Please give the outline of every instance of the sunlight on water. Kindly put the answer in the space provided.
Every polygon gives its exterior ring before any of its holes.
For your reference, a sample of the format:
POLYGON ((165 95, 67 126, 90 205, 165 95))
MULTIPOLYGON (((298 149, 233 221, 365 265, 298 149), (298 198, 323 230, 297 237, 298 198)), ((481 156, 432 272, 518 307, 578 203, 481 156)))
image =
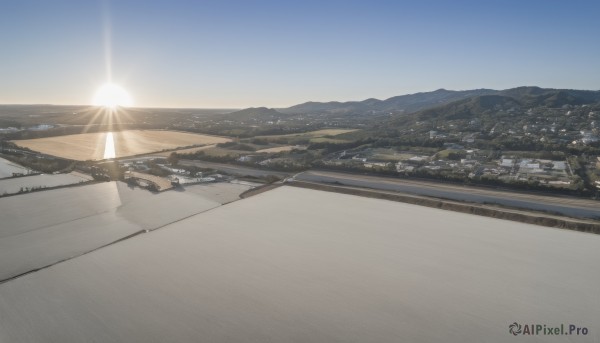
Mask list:
POLYGON ((110 132, 106 135, 105 149, 103 158, 106 159, 114 158, 116 157, 115 152, 115 148, 113 134, 114 133, 110 132))

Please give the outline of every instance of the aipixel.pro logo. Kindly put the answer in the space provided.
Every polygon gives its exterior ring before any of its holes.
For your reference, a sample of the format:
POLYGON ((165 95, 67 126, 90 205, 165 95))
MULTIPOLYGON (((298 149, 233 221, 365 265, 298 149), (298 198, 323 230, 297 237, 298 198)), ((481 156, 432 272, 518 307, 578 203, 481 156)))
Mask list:
POLYGON ((590 332, 587 327, 578 326, 573 324, 562 324, 555 326, 551 326, 544 324, 521 324, 514 322, 509 325, 509 333, 515 336, 520 335, 544 336, 557 335, 586 335, 590 332))

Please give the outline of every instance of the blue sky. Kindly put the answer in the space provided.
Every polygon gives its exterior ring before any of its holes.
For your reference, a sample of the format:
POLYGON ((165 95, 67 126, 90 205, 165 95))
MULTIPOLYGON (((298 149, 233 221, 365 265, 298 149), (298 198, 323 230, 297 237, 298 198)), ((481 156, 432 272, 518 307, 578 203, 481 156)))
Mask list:
POLYGON ((138 107, 210 107, 287 106, 306 101, 360 100, 372 97, 381 99, 397 95, 439 89, 507 88, 524 85, 559 88, 600 89, 600 34, 600 1, 461 1, 195 1, 62 1, 0 0, 0 103, 89 104, 97 88, 107 81, 107 63, 109 59, 112 80, 129 91, 138 107))

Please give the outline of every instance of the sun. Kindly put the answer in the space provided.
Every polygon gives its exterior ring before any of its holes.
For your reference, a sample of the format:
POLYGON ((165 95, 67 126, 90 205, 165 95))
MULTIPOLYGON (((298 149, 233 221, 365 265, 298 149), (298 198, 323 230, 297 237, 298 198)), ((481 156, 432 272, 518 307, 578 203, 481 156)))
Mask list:
POLYGON ((99 88, 95 94, 92 103, 95 106, 100 106, 109 109, 115 109, 118 107, 128 107, 133 105, 133 101, 131 97, 125 89, 118 85, 111 83, 106 83, 99 88))

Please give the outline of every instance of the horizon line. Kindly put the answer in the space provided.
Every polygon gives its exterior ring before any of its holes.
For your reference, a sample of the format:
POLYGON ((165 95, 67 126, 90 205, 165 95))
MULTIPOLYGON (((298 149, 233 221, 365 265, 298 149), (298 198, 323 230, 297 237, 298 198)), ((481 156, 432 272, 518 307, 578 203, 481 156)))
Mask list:
MULTIPOLYGON (((219 110, 239 110, 251 108, 260 108, 262 107, 274 109, 281 109, 311 102, 317 102, 325 103, 338 102, 342 103, 347 102, 359 102, 373 99, 382 101, 390 99, 395 97, 413 95, 425 93, 430 93, 442 90, 454 92, 477 90, 485 90, 502 91, 519 88, 537 88, 551 90, 566 90, 587 91, 598 92, 600 89, 559 88, 534 86, 520 86, 501 89, 487 88, 483 87, 466 89, 449 89, 441 87, 430 91, 421 91, 396 95, 383 99, 372 97, 365 98, 361 100, 332 100, 322 101, 308 100, 295 103, 291 105, 281 106, 255 105, 247 105, 240 107, 209 107, 187 106, 133 106, 123 107, 123 108, 146 109, 196 109, 219 110)), ((42 103, 0 103, 0 106, 60 106, 95 107, 102 107, 89 104, 64 104, 42 103)))

